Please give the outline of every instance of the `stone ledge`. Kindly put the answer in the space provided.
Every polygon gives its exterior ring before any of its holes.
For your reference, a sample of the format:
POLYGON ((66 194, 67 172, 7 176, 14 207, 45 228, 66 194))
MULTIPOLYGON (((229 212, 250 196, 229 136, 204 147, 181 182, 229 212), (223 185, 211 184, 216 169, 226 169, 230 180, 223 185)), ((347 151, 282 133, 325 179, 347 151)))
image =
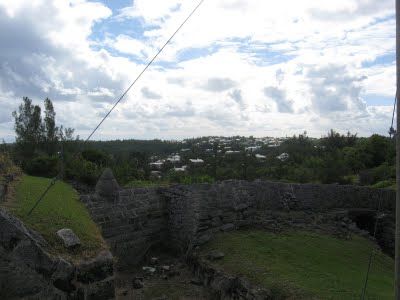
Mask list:
POLYGON ((266 300, 273 299, 271 291, 252 285, 249 281, 244 278, 227 274, 222 271, 215 268, 206 260, 196 255, 192 255, 188 260, 188 263, 194 274, 202 285, 210 289, 214 294, 216 298, 224 300, 230 299, 247 300, 266 300))

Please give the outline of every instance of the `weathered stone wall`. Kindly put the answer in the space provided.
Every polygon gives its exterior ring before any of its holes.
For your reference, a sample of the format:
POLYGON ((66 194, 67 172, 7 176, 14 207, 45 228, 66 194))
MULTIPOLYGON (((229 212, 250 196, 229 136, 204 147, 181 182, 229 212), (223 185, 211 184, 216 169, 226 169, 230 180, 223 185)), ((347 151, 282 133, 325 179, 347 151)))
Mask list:
MULTIPOLYGON (((111 250, 118 258, 121 266, 138 263, 150 247, 157 244, 164 244, 170 248, 183 251, 207 241, 216 231, 225 231, 248 226, 261 226, 276 230, 283 225, 302 228, 309 224, 317 228, 325 224, 335 227, 350 227, 355 225, 347 217, 348 211, 354 209, 366 209, 372 211, 379 209, 391 216, 395 206, 395 193, 391 190, 383 190, 352 186, 301 184, 290 184, 261 181, 228 181, 212 184, 200 184, 188 186, 174 186, 165 188, 128 189, 120 190, 110 173, 100 179, 94 195, 82 197, 94 219, 101 227, 105 238, 111 246, 111 250)), ((385 234, 391 237, 391 232, 385 234)))
POLYGON ((26 228, 23 223, 2 209, 0 209, 0 299, 107 299, 114 299, 113 257, 109 251, 104 251, 92 260, 79 263, 72 263, 62 258, 53 256, 45 251, 46 241, 38 234, 26 228))
POLYGON ((298 184, 292 185, 287 184, 261 181, 250 182, 244 181, 226 181, 221 183, 171 187, 162 192, 167 201, 167 205, 169 213, 169 235, 172 241, 177 238, 183 244, 200 244, 208 240, 211 234, 217 231, 226 231, 231 229, 257 225, 269 226, 273 228, 280 225, 315 224, 333 221, 337 215, 326 215, 321 219, 320 213, 357 209, 369 209, 373 211, 379 209, 389 213, 394 211, 395 193, 390 190, 380 190, 363 187, 351 186, 298 184))
POLYGON ((167 231, 167 210, 165 200, 158 191, 154 188, 129 189, 121 190, 117 187, 115 180, 110 173, 104 173, 100 179, 96 187, 96 192, 94 195, 84 196, 80 197, 91 213, 93 219, 102 228, 102 234, 108 243, 113 254, 118 258, 117 262, 123 262, 120 267, 135 264, 140 261, 142 257, 150 247, 166 239, 167 231))

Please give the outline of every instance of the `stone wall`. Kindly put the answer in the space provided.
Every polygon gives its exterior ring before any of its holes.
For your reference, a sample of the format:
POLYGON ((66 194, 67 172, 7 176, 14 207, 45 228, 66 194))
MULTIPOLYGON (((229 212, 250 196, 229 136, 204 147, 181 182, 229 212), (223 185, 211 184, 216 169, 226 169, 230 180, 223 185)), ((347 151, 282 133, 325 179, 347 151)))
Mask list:
POLYGON ((53 256, 45 251, 46 241, 38 234, 26 228, 22 222, 2 209, 0 209, 0 299, 108 299, 114 299, 113 255, 108 251, 101 252, 95 259, 78 263, 72 263, 60 257, 53 256))
POLYGON ((81 199, 85 204, 91 213, 93 219, 102 228, 102 234, 108 243, 112 252, 118 258, 117 263, 122 261, 121 267, 138 263, 149 248, 165 240, 167 233, 167 210, 165 201, 157 189, 131 189, 119 190, 118 185, 108 169, 101 177, 96 187, 96 192, 94 195, 82 196, 81 199))
MULTIPOLYGON (((212 184, 200 184, 188 186, 173 186, 165 188, 120 189, 110 171, 106 171, 97 184, 95 194, 81 197, 98 225, 102 228, 103 235, 111 247, 111 251, 118 257, 121 267, 139 262, 150 247, 163 244, 172 249, 184 251, 209 240, 213 233, 251 226, 260 226, 274 230, 286 226, 302 228, 309 226, 320 228, 324 226, 328 228, 354 228, 354 223, 348 217, 349 211, 360 210, 368 210, 374 213, 378 208, 391 216, 395 206, 395 192, 390 190, 351 186, 302 184, 290 184, 261 181, 228 181, 212 184)), ((384 233, 390 238, 392 234, 390 230, 384 233)))

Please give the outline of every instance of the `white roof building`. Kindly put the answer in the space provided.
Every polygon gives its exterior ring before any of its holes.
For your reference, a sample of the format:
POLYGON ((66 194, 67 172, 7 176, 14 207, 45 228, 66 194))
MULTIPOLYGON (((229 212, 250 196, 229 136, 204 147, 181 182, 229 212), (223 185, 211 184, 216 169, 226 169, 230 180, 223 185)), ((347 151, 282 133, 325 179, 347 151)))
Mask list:
POLYGON ((260 146, 249 146, 251 147, 246 147, 245 150, 250 152, 254 152, 260 149, 262 147, 260 146))
POLYGON ((200 159, 196 158, 198 159, 190 159, 190 162, 193 164, 200 164, 204 163, 204 160, 200 159))
POLYGON ((180 162, 181 158, 180 155, 173 155, 167 158, 168 161, 173 163, 180 162))
POLYGON ((236 151, 228 150, 230 151, 226 151, 225 154, 230 155, 235 154, 239 154, 240 152, 241 151, 236 151))
POLYGON ((161 169, 164 164, 164 161, 160 160, 158 160, 158 161, 150 163, 150 165, 149 163, 150 167, 158 169, 161 169))
POLYGON ((265 155, 257 154, 254 156, 258 159, 266 159, 266 156, 265 155))
POLYGON ((174 168, 172 169, 176 172, 185 172, 187 170, 187 166, 185 166, 187 165, 183 166, 179 168, 174 168))
POLYGON ((289 157, 289 154, 287 153, 283 153, 278 156, 276 158, 282 161, 286 161, 289 157))

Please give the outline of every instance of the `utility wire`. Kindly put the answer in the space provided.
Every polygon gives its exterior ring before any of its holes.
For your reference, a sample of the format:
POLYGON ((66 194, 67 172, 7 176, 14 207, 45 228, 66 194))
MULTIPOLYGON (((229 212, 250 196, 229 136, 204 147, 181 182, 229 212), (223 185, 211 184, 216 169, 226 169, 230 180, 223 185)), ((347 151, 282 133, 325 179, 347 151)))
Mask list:
POLYGON ((64 169, 64 148, 63 141, 61 141, 61 148, 59 153, 59 157, 61 160, 60 166, 59 169, 59 173, 53 178, 52 179, 50 183, 46 189, 40 196, 37 200, 34 205, 30 210, 27 215, 30 216, 33 211, 38 205, 49 191, 56 183, 58 180, 62 180, 63 179, 64 169))
MULTIPOLYGON (((365 280, 364 285, 362 292, 361 299, 364 300, 367 288, 369 277, 371 267, 375 252, 375 249, 372 249, 369 258, 368 266, 365 280)), ((393 126, 394 126, 394 121, 397 104, 397 90, 396 93, 394 100, 393 110, 391 122, 391 126, 389 130, 389 132, 390 138, 396 134, 396 131, 393 126)), ((381 206, 382 199, 380 199, 374 227, 374 231, 373 236, 375 240, 376 236, 379 219, 381 218, 380 214, 381 206)))
MULTIPOLYGON (((369 275, 371 267, 375 252, 375 249, 372 249, 369 258, 368 266, 365 280, 361 298, 363 300, 365 299, 365 296, 369 278, 369 275)), ((394 126, 394 121, 397 104, 397 90, 396 93, 394 101, 392 117, 391 122, 391 126, 389 130, 389 132, 390 138, 396 134, 396 131, 393 126, 394 126)), ((374 227, 374 231, 373 236, 375 240, 376 236, 379 219, 381 218, 380 214, 381 206, 382 199, 380 199, 374 227)))
MULTIPOLYGON (((375 254, 375 248, 372 248, 369 258, 367 270, 363 288, 362 293, 361 300, 364 300, 365 298, 368 282, 373 259, 375 254)), ((376 239, 376 237, 379 219, 381 218, 380 210, 381 212, 381 205, 382 199, 380 199, 376 216, 375 221, 373 236, 374 239, 376 239)))
MULTIPOLYGON (((96 127, 94 129, 83 143, 84 144, 89 141, 94 134, 109 116, 116 107, 123 99, 126 95, 152 64, 165 48, 195 13, 203 3, 206 0, 201 0, 188 16, 182 23, 165 43, 154 56, 146 65, 143 69, 131 84, 118 99, 96 127)), ((62 169, 59 174, 55 177, 54 177, 49 185, 43 193, 38 199, 33 206, 27 215, 29 216, 42 200, 49 191, 60 178, 62 178, 62 169)))
POLYGON ((394 126, 394 121, 396 109, 397 103, 397 91, 396 94, 394 101, 392 117, 391 126, 389 130, 389 133, 390 137, 395 136, 393 135, 397 132, 396 131, 393 126, 394 126))
POLYGON ((156 54, 148 63, 145 67, 139 74, 136 78, 128 88, 119 98, 115 104, 113 106, 103 118, 101 121, 95 128, 85 141, 86 142, 88 141, 107 118, 115 108, 122 100, 129 91, 151 65, 159 55, 175 36, 180 30, 187 22, 202 4, 205 0, 201 0, 199 3, 184 21, 173 34, 160 49, 156 54))

